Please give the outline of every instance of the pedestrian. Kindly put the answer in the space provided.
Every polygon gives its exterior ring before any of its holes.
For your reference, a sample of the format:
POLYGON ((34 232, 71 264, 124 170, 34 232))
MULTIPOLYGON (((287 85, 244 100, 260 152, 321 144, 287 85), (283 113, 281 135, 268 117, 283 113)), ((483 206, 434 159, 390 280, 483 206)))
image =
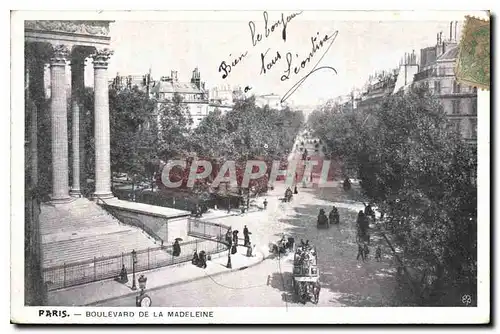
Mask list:
POLYGON ((199 262, 199 257, 197 251, 195 250, 193 255, 192 262, 193 265, 197 266, 199 262))
POLYGON ((364 253, 363 251, 366 260, 368 260, 369 249, 368 245, 365 242, 363 249, 364 253))
POLYGON ((204 270, 207 266, 207 262, 206 255, 205 251, 202 250, 200 253, 199 258, 199 262, 200 268, 201 266, 204 270))
POLYGON ((247 227, 245 224, 243 232, 244 236, 244 246, 249 246, 250 244, 249 232, 247 227))
POLYGON ((179 242, 179 240, 175 240, 174 244, 173 245, 173 256, 180 256, 181 250, 179 242))
POLYGON ((238 231, 236 230, 234 231, 233 232, 233 245, 238 246, 238 231))
POLYGON ((294 194, 298 194, 298 190, 296 184, 294 187, 294 194))
POLYGON ((379 244, 376 249, 376 253, 375 258, 377 262, 380 262, 381 260, 381 248, 379 244))
POLYGON ((264 204, 264 209, 267 209, 268 202, 267 199, 264 199, 263 206, 264 204))
POLYGON ((365 206, 365 210, 364 213, 366 218, 371 217, 374 223, 375 221, 375 213, 371 206, 370 202, 369 204, 365 206))
POLYGON ((360 256, 364 263, 365 260, 364 249, 362 245, 358 243, 358 251, 357 258, 355 259, 359 260, 360 256))
POLYGON ((122 264, 122 268, 120 274, 119 279, 121 283, 127 283, 128 281, 128 276, 127 271, 124 264, 123 266, 122 264))

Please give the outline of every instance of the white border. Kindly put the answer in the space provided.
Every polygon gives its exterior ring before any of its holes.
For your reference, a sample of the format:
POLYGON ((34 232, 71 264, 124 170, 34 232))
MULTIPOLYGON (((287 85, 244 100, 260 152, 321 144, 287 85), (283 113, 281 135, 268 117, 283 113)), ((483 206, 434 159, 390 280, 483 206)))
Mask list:
MULTIPOLYGON (((489 235, 489 142, 489 92, 480 91, 478 95, 478 152, 479 156, 478 169, 478 190, 478 210, 480 214, 478 225, 478 308, 460 308, 363 308, 362 311, 355 308, 291 308, 287 310, 283 308, 213 308, 215 319, 200 318, 132 318, 78 318, 77 323, 230 323, 353 323, 484 323, 489 321, 490 298, 489 277, 490 242, 489 235)), ((46 323, 48 319, 38 317, 38 308, 24 307, 24 285, 23 278, 24 230, 23 216, 24 210, 24 162, 24 137, 23 64, 24 32, 23 19, 68 19, 161 20, 189 19, 220 20, 229 17, 233 20, 244 20, 254 16, 256 12, 220 12, 216 13, 198 12, 190 12, 188 17, 182 17, 180 12, 56 12, 20 12, 13 15, 11 24, 11 108, 12 135, 11 160, 11 184, 16 186, 11 188, 11 219, 11 319, 17 322, 46 323)), ((370 12, 337 12, 334 16, 340 20, 450 20, 463 18, 466 14, 484 18, 484 12, 433 12, 429 11, 401 12, 370 12)), ((117 309, 97 308, 76 308, 67 307, 53 309, 77 310, 83 314, 88 310, 103 312, 117 309)), ((73 323, 76 319, 71 317, 63 319, 51 318, 50 323, 73 323)), ((327 13, 318 11, 317 16, 320 20, 327 13)), ((139 312, 138 308, 132 308, 127 311, 139 312)), ((151 308, 148 312, 159 311, 160 309, 151 308)), ((169 308, 161 308, 164 313, 169 308)), ((195 311, 207 310, 205 307, 195 311)))

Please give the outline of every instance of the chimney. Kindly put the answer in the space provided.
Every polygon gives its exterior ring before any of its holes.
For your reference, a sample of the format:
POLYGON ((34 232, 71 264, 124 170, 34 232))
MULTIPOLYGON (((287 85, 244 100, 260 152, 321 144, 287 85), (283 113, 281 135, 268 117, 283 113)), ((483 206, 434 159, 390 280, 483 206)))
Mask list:
POLYGON ((457 39, 457 29, 458 21, 455 21, 455 36, 454 37, 455 41, 459 41, 457 39))
POLYGON ((453 22, 454 21, 450 22, 450 31, 449 38, 451 42, 452 39, 452 30, 453 22))
POLYGON ((200 78, 200 74, 198 69, 197 67, 193 70, 192 74, 191 83, 194 83, 198 88, 199 90, 201 87, 200 78))

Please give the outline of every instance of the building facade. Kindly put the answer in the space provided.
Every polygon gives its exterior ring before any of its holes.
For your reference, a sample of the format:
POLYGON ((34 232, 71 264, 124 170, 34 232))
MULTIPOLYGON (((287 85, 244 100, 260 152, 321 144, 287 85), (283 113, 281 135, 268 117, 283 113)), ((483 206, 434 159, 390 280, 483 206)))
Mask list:
POLYGON ((267 106, 272 109, 275 109, 280 110, 286 107, 287 106, 286 104, 281 102, 282 97, 278 95, 274 94, 265 94, 263 95, 256 95, 255 98, 255 102, 258 107, 263 107, 267 106))
POLYGON ((152 96, 156 98, 159 104, 165 103, 172 100, 175 94, 180 95, 182 99, 181 103, 187 106, 189 115, 193 121, 192 127, 196 127, 200 123, 202 119, 208 115, 209 109, 209 99, 208 92, 205 88, 205 83, 201 81, 201 76, 197 67, 192 73, 191 81, 187 82, 179 81, 177 71, 172 71, 170 77, 164 76, 158 81, 154 83, 151 92, 152 96))
POLYGON ((471 143, 475 143, 477 136, 477 89, 469 86, 462 85, 456 81, 454 70, 458 53, 458 38, 457 34, 459 30, 458 22, 450 22, 450 29, 448 39, 443 39, 442 33, 438 33, 436 45, 421 50, 420 65, 420 71, 414 75, 414 84, 426 87, 437 96, 449 121, 448 127, 460 133, 465 140, 471 143))
POLYGON ((209 113, 214 111, 217 109, 223 113, 230 111, 234 107, 234 102, 237 98, 234 93, 239 90, 231 88, 228 84, 223 86, 219 86, 211 88, 209 92, 209 104, 208 111, 209 113))
POLYGON ((109 81, 109 88, 117 90, 131 89, 135 87, 142 91, 148 93, 146 94, 151 95, 151 89, 155 83, 151 75, 151 69, 147 74, 141 75, 131 75, 123 76, 118 73, 116 75, 113 79, 109 81))
POLYGON ((36 190, 39 186, 39 175, 43 165, 50 165, 50 204, 55 207, 73 201, 72 197, 82 197, 81 182, 87 178, 82 172, 85 159, 85 151, 83 147, 84 137, 92 135, 81 132, 84 115, 82 93, 84 86, 84 71, 87 59, 92 59, 94 76, 94 117, 95 169, 93 198, 109 198, 113 196, 111 190, 110 141, 107 69, 109 59, 113 53, 109 48, 110 41, 109 30, 110 21, 28 21, 24 22, 25 62, 25 113, 26 117, 25 150, 26 165, 25 204, 25 305, 43 305, 45 286, 43 281, 40 221, 40 199, 36 190), (49 136, 39 138, 40 122, 49 115, 49 136), (44 160, 44 155, 40 156, 40 147, 48 140, 50 148, 49 161, 44 160), (68 130, 68 118, 71 118, 71 128, 68 130), (50 82, 50 89, 46 89, 47 78, 50 82), (69 147, 69 136, 72 140, 69 147), (71 75, 67 77, 68 69, 71 75))

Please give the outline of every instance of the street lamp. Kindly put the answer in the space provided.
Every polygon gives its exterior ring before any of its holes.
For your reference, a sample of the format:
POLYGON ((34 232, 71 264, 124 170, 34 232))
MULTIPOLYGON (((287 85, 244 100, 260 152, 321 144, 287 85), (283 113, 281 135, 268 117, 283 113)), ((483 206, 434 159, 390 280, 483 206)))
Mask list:
POLYGON ((136 290, 137 289, 136 285, 135 274, 135 266, 137 262, 137 254, 135 250, 133 250, 131 254, 132 254, 133 274, 133 279, 132 290, 136 290))
POLYGON ((230 245, 228 252, 228 257, 227 266, 225 266, 229 269, 232 269, 231 256, 231 247, 230 245))

